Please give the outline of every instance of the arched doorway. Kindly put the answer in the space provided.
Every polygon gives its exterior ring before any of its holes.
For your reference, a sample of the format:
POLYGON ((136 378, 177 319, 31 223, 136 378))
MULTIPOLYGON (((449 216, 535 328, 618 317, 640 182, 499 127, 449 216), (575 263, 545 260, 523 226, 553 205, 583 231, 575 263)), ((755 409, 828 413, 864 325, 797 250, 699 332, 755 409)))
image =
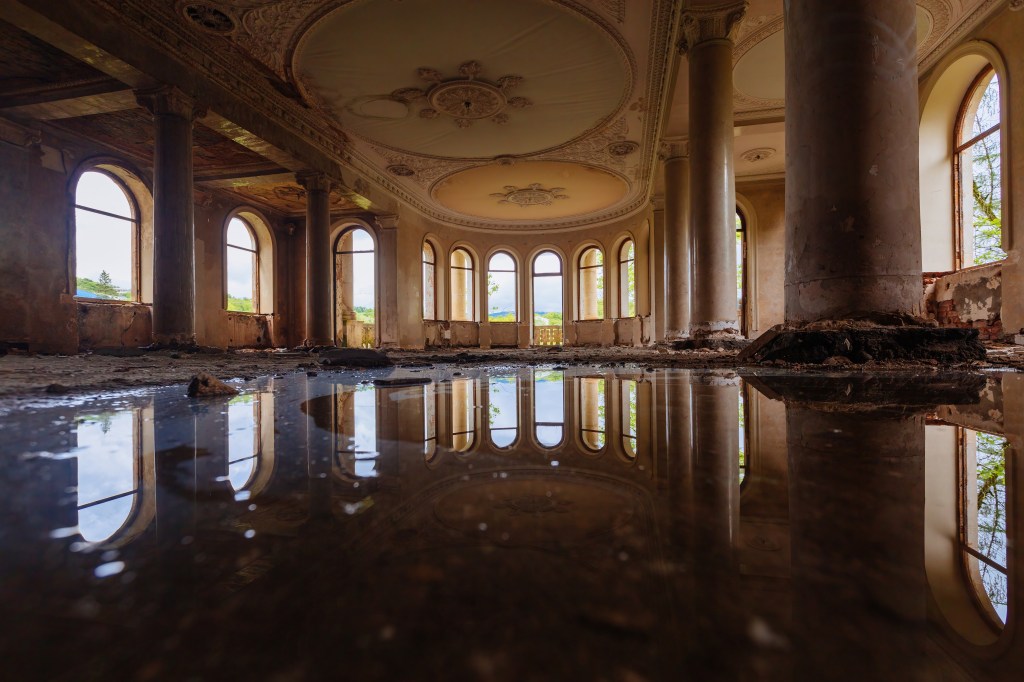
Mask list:
POLYGON ((377 343, 376 322, 376 273, 375 244, 372 236, 365 228, 354 226, 344 230, 335 241, 334 251, 335 313, 335 344, 340 347, 375 347, 377 343))
POLYGON ((562 260, 555 252, 547 250, 539 253, 534 257, 532 267, 533 280, 532 311, 533 344, 547 346, 562 345, 563 329, 563 275, 562 260))

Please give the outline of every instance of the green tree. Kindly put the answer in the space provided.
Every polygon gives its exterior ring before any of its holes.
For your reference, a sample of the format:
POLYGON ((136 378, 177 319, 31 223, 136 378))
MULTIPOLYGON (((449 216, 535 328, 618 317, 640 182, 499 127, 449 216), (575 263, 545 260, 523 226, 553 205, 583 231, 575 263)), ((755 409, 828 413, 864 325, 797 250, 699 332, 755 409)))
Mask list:
MULTIPOLYGON (((1007 256, 1002 249, 1002 200, 1000 132, 996 131, 982 138, 965 153, 970 163, 971 183, 971 193, 973 208, 971 217, 964 216, 964 220, 971 220, 975 265, 1003 260, 1007 256)), ((1000 121, 1000 97, 998 80, 994 77, 980 99, 974 119, 973 134, 980 134, 991 128, 993 122, 1000 121)))

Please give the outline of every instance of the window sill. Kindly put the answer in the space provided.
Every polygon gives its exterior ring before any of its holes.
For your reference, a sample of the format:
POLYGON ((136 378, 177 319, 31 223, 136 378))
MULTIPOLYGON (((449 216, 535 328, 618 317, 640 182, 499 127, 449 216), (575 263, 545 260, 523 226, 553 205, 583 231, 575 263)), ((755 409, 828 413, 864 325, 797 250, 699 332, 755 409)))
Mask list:
POLYGON ((74 296, 74 301, 78 303, 104 305, 127 306, 138 306, 151 308, 153 304, 136 301, 109 299, 97 299, 85 297, 74 296))
POLYGON ((239 311, 225 310, 223 311, 230 315, 235 315, 249 317, 263 317, 268 318, 273 316, 273 313, 265 313, 255 312, 239 311))

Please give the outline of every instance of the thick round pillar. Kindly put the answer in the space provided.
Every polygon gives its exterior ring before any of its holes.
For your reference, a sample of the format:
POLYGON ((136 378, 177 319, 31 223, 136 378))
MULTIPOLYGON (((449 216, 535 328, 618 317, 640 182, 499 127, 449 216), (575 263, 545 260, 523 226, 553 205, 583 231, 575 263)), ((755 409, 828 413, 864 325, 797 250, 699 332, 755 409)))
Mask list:
POLYGON ((193 170, 193 123, 196 113, 195 101, 174 88, 163 87, 136 93, 138 102, 154 115, 154 156, 153 179, 154 218, 153 307, 152 319, 154 340, 158 343, 195 344, 195 256, 193 170))
POLYGON ((664 163, 665 191, 664 232, 666 280, 665 308, 666 312, 665 340, 670 341, 681 339, 689 335, 691 283, 689 221, 688 207, 689 201, 690 165, 686 143, 669 145, 669 156, 664 163))
POLYGON ((739 334, 736 271, 734 135, 733 110, 733 46, 731 32, 746 8, 746 2, 735 2, 712 8, 690 10, 684 15, 683 26, 686 38, 689 71, 690 143, 690 236, 692 247, 691 333, 695 336, 714 334, 739 334))
POLYGON ((919 315, 922 289, 918 132, 918 76, 916 56, 916 8, 914 0, 845 0, 841 2, 790 0, 785 4, 786 92, 800 94, 786 99, 786 235, 785 314, 787 322, 869 318, 890 314, 919 315))
POLYGON ((329 199, 330 179, 322 173, 304 173, 297 176, 298 182, 305 187, 307 200, 306 233, 306 333, 305 346, 334 345, 332 326, 333 315, 332 306, 333 281, 332 274, 333 249, 330 243, 330 232, 331 228, 329 199))

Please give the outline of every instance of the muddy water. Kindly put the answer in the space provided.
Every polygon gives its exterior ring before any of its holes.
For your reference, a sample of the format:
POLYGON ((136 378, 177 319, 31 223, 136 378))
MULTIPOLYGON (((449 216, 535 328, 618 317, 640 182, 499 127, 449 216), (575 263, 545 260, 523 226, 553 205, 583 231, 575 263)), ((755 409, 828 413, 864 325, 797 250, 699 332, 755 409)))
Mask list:
POLYGON ((1019 375, 856 378, 775 374, 741 378, 728 372, 539 366, 469 370, 453 367, 392 374, 429 383, 401 386, 374 385, 387 373, 336 373, 239 382, 238 397, 199 401, 184 398, 181 387, 41 404, 0 414, 0 650, 10 679, 240 679, 865 680, 1010 679, 1024 654, 1013 633, 1021 599, 1012 532, 1024 523, 1014 492, 1024 420, 1024 383, 1019 375))

